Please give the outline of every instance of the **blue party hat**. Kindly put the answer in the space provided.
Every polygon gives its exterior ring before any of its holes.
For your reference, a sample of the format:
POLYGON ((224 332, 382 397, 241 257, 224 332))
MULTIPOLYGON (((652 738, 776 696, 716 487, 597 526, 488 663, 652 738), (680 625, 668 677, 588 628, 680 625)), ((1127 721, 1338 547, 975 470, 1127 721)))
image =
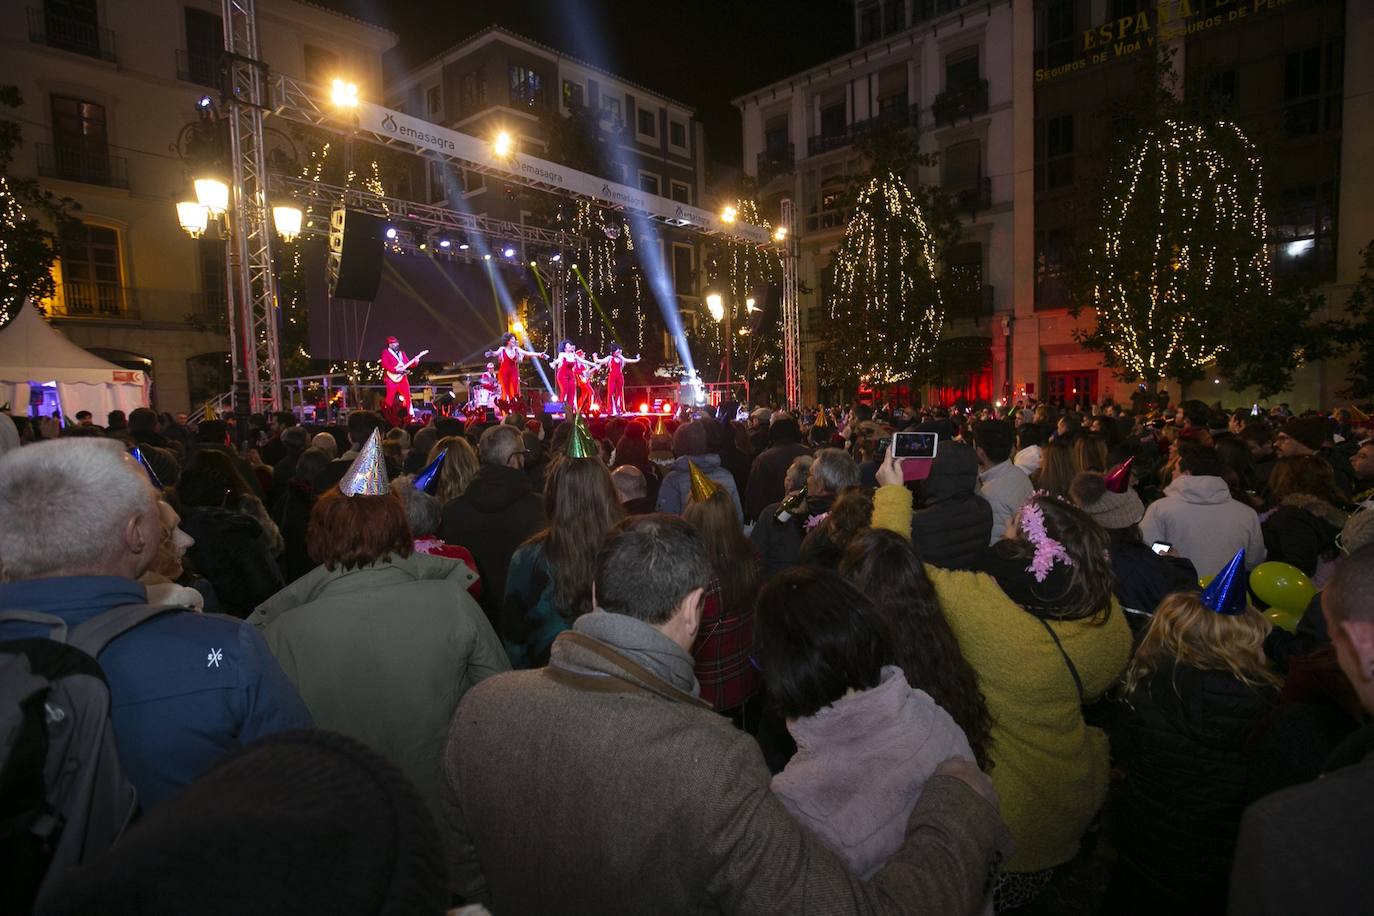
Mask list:
POLYGON ((347 496, 363 495, 376 496, 388 494, 388 482, 379 431, 374 429, 340 482, 340 490, 347 496))
POLYGON ((148 460, 141 446, 135 446, 132 450, 132 454, 135 459, 147 474, 153 487, 159 491, 164 490, 164 486, 156 472, 148 460))
POLYGON ((1247 609, 1247 577, 1244 566, 1245 552, 1243 547, 1224 568, 1213 579, 1203 592, 1201 598, 1203 604, 1214 612, 1230 616, 1242 615, 1247 609))
POLYGON ((438 487, 439 474, 445 460, 448 448, 444 448, 431 463, 426 466, 414 480, 414 488, 434 496, 438 487))

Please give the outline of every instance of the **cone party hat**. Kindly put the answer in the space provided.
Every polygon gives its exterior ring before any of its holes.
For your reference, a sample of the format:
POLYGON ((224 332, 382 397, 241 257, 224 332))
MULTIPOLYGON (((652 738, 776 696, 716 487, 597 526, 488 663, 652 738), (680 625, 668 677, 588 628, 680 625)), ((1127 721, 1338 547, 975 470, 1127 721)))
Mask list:
POLYGON ((375 428, 340 481, 339 488, 346 496, 366 495, 371 496, 386 495, 388 491, 388 481, 382 451, 379 431, 375 428))
POLYGON ((660 414, 652 431, 652 435, 659 436, 668 434, 664 417, 660 414))
POLYGON ((414 480, 414 488, 433 495, 438 488, 439 475, 447 454, 447 448, 441 450, 437 457, 418 474, 414 480))
POLYGON ((1247 575, 1244 567, 1245 551, 1243 547, 1224 568, 1213 579, 1203 592, 1201 599, 1203 604, 1216 613, 1235 617, 1244 613, 1247 606, 1247 575))
POLYGON ((1122 494, 1129 491, 1131 484, 1131 469, 1135 460, 1133 455, 1107 473, 1104 477, 1107 490, 1113 493, 1122 494))
POLYGON ((690 500, 694 502, 703 502, 709 500, 720 488, 718 484, 710 478, 699 468, 697 464, 689 459, 688 463, 690 479, 690 500))
POLYGON ((586 427, 580 414, 574 413, 572 420, 572 431, 567 443, 566 456, 572 458, 599 458, 599 450, 594 440, 586 427))
POLYGON ((220 418, 218 413, 210 401, 206 401, 204 411, 203 419, 209 421, 218 420, 220 418))

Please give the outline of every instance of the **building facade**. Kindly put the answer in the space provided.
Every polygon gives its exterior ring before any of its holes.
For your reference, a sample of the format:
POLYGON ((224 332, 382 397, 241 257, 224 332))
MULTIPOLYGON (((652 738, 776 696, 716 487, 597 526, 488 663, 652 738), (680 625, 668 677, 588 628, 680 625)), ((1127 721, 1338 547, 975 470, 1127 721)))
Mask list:
MULTIPOLYGON (((575 167, 688 205, 701 206, 706 193, 706 153, 704 132, 691 107, 494 24, 421 64, 389 73, 385 93, 386 105, 480 138, 494 138, 503 131, 512 136, 517 151, 542 158, 557 158, 552 132, 560 119, 589 118, 595 122, 606 162, 570 162, 575 167)), ((516 223, 546 223, 548 218, 539 196, 477 172, 454 170, 433 159, 416 161, 409 192, 414 198, 516 223)), ((695 320, 700 313, 702 246, 693 236, 660 231, 664 265, 686 320, 695 320)), ((663 357, 671 355, 671 344, 665 339, 663 357)))
MULTIPOLYGON (((217 96, 223 43, 219 3, 162 0, 34 0, 0 8, 0 84, 18 85, 24 102, 18 112, 0 114, 20 121, 25 142, 12 166, 16 175, 38 177, 45 188, 79 203, 78 224, 63 232, 56 268, 57 296, 44 304, 54 324, 76 343, 116 363, 150 372, 154 405, 163 410, 182 412, 228 389, 228 344, 225 334, 224 241, 208 237, 193 241, 180 227, 174 203, 192 196, 189 170, 175 151, 181 126, 197 119, 197 99, 217 96)), ((382 54, 396 42, 393 33, 300 0, 261 0, 257 10, 262 60, 273 70, 323 86, 343 76, 375 96, 381 89, 382 54)))
POLYGON ((845 201, 852 175, 865 169, 858 143, 878 131, 906 131, 922 153, 936 156, 934 165, 915 168, 909 179, 946 188, 956 203, 963 223, 960 241, 949 249, 942 270, 957 281, 947 285, 945 339, 960 338, 989 354, 984 368, 945 377, 931 397, 991 400, 1008 379, 1008 357, 1003 326, 1013 309, 1016 235, 1014 169, 1019 150, 1013 117, 1013 10, 1009 2, 965 3, 960 0, 863 0, 854 4, 855 51, 734 99, 742 114, 745 173, 756 178, 762 212, 774 220, 782 198, 793 200, 800 257, 803 400, 817 401, 817 361, 829 312, 823 296, 823 275, 849 218, 845 201))
MULTIPOLYGON (((969 278, 948 301, 945 337, 983 336, 990 350, 989 371, 924 393, 927 399, 996 400, 1003 397, 1128 398, 1135 385, 1122 382, 1073 337, 1092 323, 1091 309, 1074 318, 1065 265, 1090 236, 1098 216, 1087 204, 1107 162, 1114 137, 1113 106, 1139 90, 1140 60, 1159 43, 1172 49, 1179 93, 1208 91, 1255 142, 1262 158, 1269 219, 1269 251, 1275 274, 1309 276, 1327 293, 1328 314, 1339 313, 1360 272, 1359 251, 1374 238, 1374 179, 1363 166, 1374 153, 1374 9, 1369 0, 1035 0, 1031 3, 966 3, 961 0, 855 0, 855 51, 735 99, 743 117, 744 171, 756 177, 765 214, 784 196, 798 203, 801 255, 804 398, 815 400, 816 353, 827 314, 820 279, 848 218, 844 206, 847 177, 862 165, 854 142, 877 129, 895 127, 915 133, 921 152, 939 156, 937 166, 917 170, 920 182, 942 185, 967 207, 962 242, 947 253, 944 270, 969 278)), ((1302 368, 1285 398, 1294 408, 1331 404, 1344 384, 1344 365, 1334 361, 1302 368)), ((1251 398, 1212 375, 1174 394, 1234 404, 1251 398)))

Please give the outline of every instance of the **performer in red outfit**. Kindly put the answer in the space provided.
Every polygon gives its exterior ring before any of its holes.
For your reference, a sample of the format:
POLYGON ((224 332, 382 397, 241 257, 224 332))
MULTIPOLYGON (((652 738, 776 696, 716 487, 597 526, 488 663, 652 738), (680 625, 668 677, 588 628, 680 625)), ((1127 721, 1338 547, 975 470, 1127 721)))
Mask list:
POLYGON ((590 381, 591 374, 598 366, 594 353, 591 361, 585 359, 585 351, 579 350, 577 354, 579 360, 576 383, 577 411, 585 416, 591 412, 595 396, 594 390, 590 381))
POLYGON ((623 365, 640 362, 641 356, 630 358, 622 356, 622 347, 618 344, 613 344, 609 355, 598 361, 598 365, 605 365, 609 366, 607 380, 606 411, 608 415, 625 414, 623 365))
POLYGON ((565 414, 576 410, 578 384, 578 368, 586 362, 579 356, 572 341, 564 340, 560 347, 560 351, 549 365, 556 370, 556 376, 559 392, 559 399, 564 406, 565 414))
POLYGON ((408 376, 409 370, 430 351, 424 350, 413 358, 408 359, 395 336, 387 337, 387 346, 382 352, 380 360, 385 382, 384 408, 400 411, 405 417, 411 417, 413 413, 408 376))
POLYGON ((500 392, 500 400, 505 402, 507 411, 513 410, 520 400, 519 364, 525 357, 536 358, 549 358, 547 353, 522 349, 518 344, 516 334, 507 332, 502 338, 501 346, 495 350, 484 352, 487 358, 499 357, 499 367, 497 375, 500 392))

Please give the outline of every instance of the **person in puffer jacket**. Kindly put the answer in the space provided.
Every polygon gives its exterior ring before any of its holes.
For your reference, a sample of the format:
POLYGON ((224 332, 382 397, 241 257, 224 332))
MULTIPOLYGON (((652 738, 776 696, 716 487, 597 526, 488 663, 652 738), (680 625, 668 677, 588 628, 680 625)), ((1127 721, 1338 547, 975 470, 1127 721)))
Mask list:
POLYGON ((1214 612, 1196 594, 1178 593, 1161 603, 1127 672, 1124 694, 1126 707, 1117 742, 1118 756, 1127 776, 1119 819, 1118 860, 1102 912, 1118 914, 1219 914, 1225 912, 1231 862, 1245 805, 1249 763, 1243 748, 1251 733, 1277 702, 1277 679, 1269 672, 1262 646, 1270 624, 1249 606, 1236 615, 1214 612))
POLYGON ((1258 516, 1249 506, 1234 500, 1223 477, 1224 467, 1215 449, 1200 446, 1181 452, 1179 466, 1181 473, 1166 488, 1164 497, 1148 506, 1140 525, 1143 543, 1168 542, 1182 556, 1192 561, 1200 577, 1207 578, 1219 572, 1239 550, 1245 549, 1247 568, 1253 568, 1266 560, 1266 550, 1258 516))
POLYGON ((1325 560, 1329 566, 1339 555, 1335 540, 1350 516, 1340 507, 1346 502, 1338 487, 1330 466, 1316 455, 1282 457, 1275 465, 1269 484, 1273 508, 1262 516, 1261 526, 1269 560, 1285 562, 1294 566, 1310 577, 1317 577, 1319 568, 1325 560))
MULTIPOLYGON (((920 484, 918 495, 920 508, 912 513, 910 537, 924 563, 947 569, 968 569, 975 557, 987 544, 994 514, 989 503, 975 492, 978 481, 978 461, 973 448, 966 444, 941 439, 929 477, 920 484)), ((874 498, 908 500, 902 495, 884 494, 881 488, 874 498)))

